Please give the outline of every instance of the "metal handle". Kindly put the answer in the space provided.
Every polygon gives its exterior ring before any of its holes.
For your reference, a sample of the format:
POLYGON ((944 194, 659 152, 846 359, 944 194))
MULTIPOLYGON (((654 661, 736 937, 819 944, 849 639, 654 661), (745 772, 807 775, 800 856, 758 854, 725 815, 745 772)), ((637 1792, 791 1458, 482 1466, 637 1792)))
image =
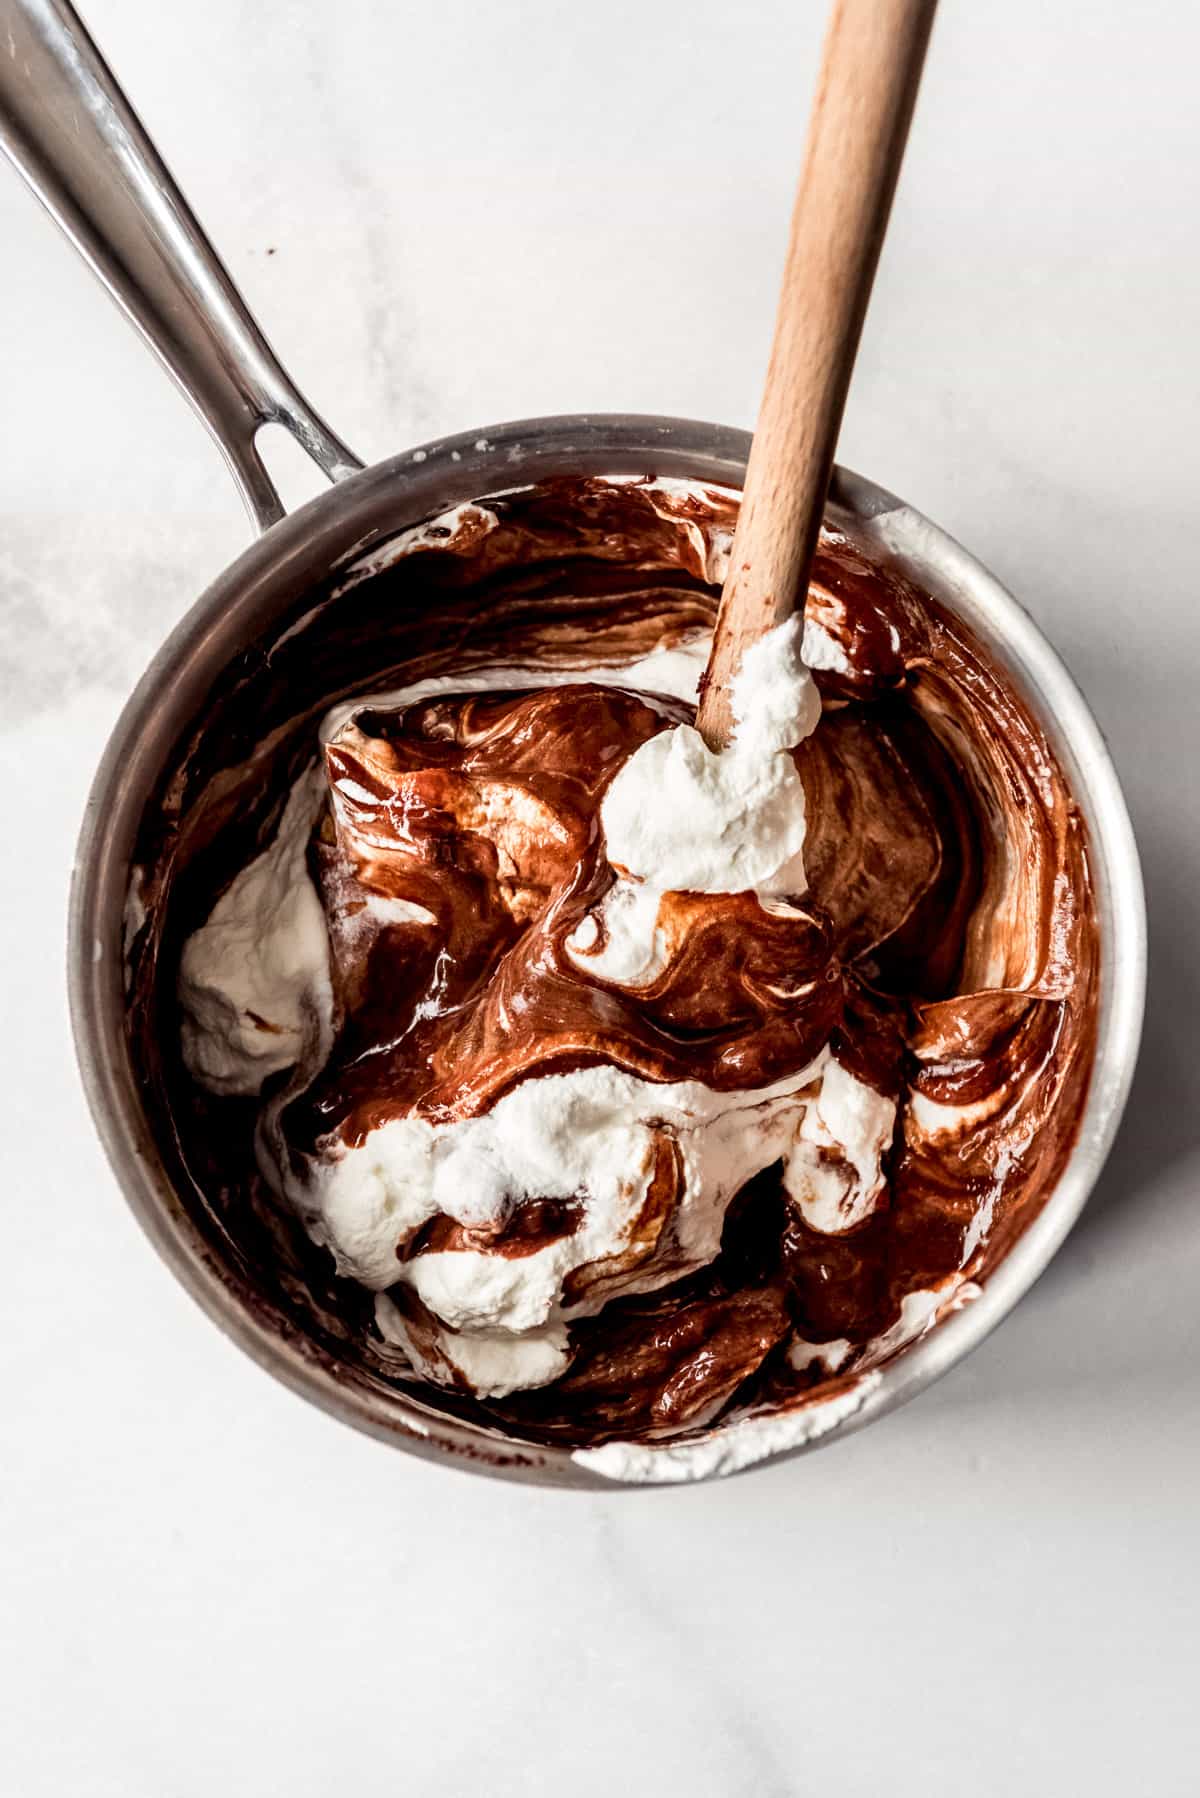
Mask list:
POLYGON ((266 423, 283 424, 331 480, 340 480, 364 466, 311 408, 282 368, 72 6, 65 0, 0 0, 0 145, 160 358, 205 422, 224 453, 252 519, 261 531, 282 517, 285 509, 256 449, 255 434, 266 423))

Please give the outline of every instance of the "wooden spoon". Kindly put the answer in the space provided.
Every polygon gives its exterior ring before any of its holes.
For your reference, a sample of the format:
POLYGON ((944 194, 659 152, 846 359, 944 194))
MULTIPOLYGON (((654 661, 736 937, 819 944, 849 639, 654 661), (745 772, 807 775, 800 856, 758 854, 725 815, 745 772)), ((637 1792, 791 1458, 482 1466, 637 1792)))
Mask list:
POLYGON ((818 538, 844 404, 912 113, 937 0, 835 0, 828 28, 793 215, 773 346, 710 657, 701 684, 697 726, 711 748, 724 748, 733 729, 729 688, 747 649, 802 603, 818 538))

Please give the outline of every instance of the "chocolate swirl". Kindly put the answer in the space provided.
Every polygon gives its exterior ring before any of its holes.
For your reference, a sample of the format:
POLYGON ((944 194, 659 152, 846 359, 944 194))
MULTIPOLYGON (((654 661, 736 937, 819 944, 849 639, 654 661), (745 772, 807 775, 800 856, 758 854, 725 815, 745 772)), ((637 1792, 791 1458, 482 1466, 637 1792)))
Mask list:
MULTIPOLYGON (((847 1229, 816 1228, 774 1161, 727 1205, 718 1253, 700 1268, 688 1263, 671 1231, 684 1177, 671 1130, 658 1133, 642 1205, 620 1256, 577 1265, 567 1278, 571 1344, 566 1371, 540 1389, 481 1401, 450 1362, 439 1402, 539 1438, 579 1443, 668 1435, 845 1382, 985 1277, 1036 1213, 1069 1153, 1086 1089, 1093 1043, 1096 952, 1084 828, 1049 746, 1021 697, 945 609, 832 531, 821 542, 808 608, 824 717, 794 757, 806 793, 808 892, 765 912, 753 894, 669 894, 658 919, 664 948, 652 975, 636 987, 590 975, 570 943, 612 886, 598 815, 607 784, 636 748, 690 712, 660 692, 588 682, 586 673, 694 639, 713 615, 713 548, 733 519, 725 496, 590 481, 515 494, 466 514, 446 539, 429 530, 388 566, 318 609, 328 680, 305 707, 268 694, 262 739, 239 769, 196 770, 156 850, 157 930, 138 956, 133 1012, 148 1066, 200 1188, 308 1329, 329 1332, 375 1379, 411 1381, 413 1369, 377 1333, 361 1294, 303 1241, 251 1165, 255 1104, 205 1096, 170 1054, 160 1066, 145 1033, 169 1005, 173 949, 277 823, 282 795, 312 749, 320 706, 347 694, 533 663, 574 684, 372 702, 332 734, 323 752, 332 803, 319 816, 307 859, 328 921, 336 1028, 330 1052, 301 1080, 269 1082, 263 1094, 285 1156, 296 1169, 332 1142, 358 1146, 392 1118, 480 1119, 529 1078, 607 1065, 652 1083, 699 1082, 716 1093, 751 1093, 801 1074, 825 1049, 867 1091, 897 1104, 882 1196, 847 1229)), ((471 1224, 438 1213, 396 1247, 399 1264, 468 1250, 518 1261, 581 1229, 581 1196, 564 1190, 471 1224)), ((391 1294, 419 1363, 435 1371, 446 1339, 412 1287, 399 1278, 391 1294)), ((813 1139, 825 1187, 841 1178, 837 1142, 813 1139)))
POLYGON ((684 711, 588 684, 530 694, 422 703, 391 715, 369 713, 340 733, 325 753, 332 796, 332 843, 321 846, 320 878, 328 914, 340 917, 367 893, 426 911, 429 919, 335 937, 335 962, 343 1019, 337 1047, 311 1092, 311 1109, 354 1143, 388 1118, 415 1110, 435 1120, 484 1112, 521 1079, 605 1063, 654 1082, 697 1080, 719 1091, 765 1087, 807 1065, 827 1042, 840 1016, 840 966, 825 911, 804 901, 767 914, 751 894, 670 894, 658 919, 670 947, 662 971, 634 993, 583 974, 567 942, 614 882, 597 816, 607 782, 635 749, 684 711))

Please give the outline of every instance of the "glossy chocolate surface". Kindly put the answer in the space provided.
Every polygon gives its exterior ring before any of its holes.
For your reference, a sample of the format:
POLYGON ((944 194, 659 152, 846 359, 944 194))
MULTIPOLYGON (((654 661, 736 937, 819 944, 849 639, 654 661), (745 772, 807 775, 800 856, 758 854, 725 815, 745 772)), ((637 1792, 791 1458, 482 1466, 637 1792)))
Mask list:
MULTIPOLYGON (((749 895, 676 895, 668 901, 666 966, 636 994, 584 976, 564 943, 611 879, 597 818, 604 788, 633 748, 688 713, 679 701, 587 683, 586 671, 696 636, 713 618, 712 540, 734 517, 729 498, 584 481, 489 500, 440 541, 436 524, 400 558, 350 587, 308 599, 307 627, 230 681, 164 799, 161 829, 144 847, 150 924, 133 943, 131 1028, 160 1119, 209 1223, 250 1265, 268 1303, 375 1380, 407 1382, 374 1333, 369 1294, 340 1278, 262 1181, 252 1154, 257 1104, 203 1094, 179 1064, 173 990, 180 942, 274 828, 290 782, 315 752, 319 717, 333 700, 497 665, 579 669, 581 685, 374 704, 334 737, 323 753, 339 799, 317 825, 309 859, 330 923, 339 1030, 329 1063, 283 1114, 287 1143, 304 1155, 329 1131, 354 1144, 387 1118, 418 1113, 436 1122, 481 1113, 522 1078, 609 1062, 652 1081, 699 1080, 722 1091, 761 1087, 802 1069, 827 1041, 851 1072, 899 1105, 884 1201, 864 1223, 841 1235, 814 1231, 787 1199, 777 1167, 751 1180, 729 1208, 720 1257, 701 1272, 572 1324, 573 1364, 553 1386, 490 1403, 421 1386, 425 1399, 538 1439, 578 1443, 672 1433, 745 1408, 837 1388, 890 1351, 908 1298, 981 1280, 1035 1215, 1070 1151, 1087 1086, 1094 1036, 1096 953, 1084 828, 1053 755, 1024 702, 947 611, 833 531, 822 540, 808 608, 834 651, 818 674, 824 716, 795 756, 808 796, 807 892, 769 921, 749 895), (411 902, 430 917, 364 933, 357 922, 366 894, 411 902), (924 1107, 971 1107, 964 1128, 931 1133, 924 1107), (795 1344, 842 1344, 832 1370, 795 1344), (381 797, 404 825, 394 845, 379 825, 381 797)), ((578 1225, 578 1194, 515 1208, 482 1243, 449 1218, 434 1219, 402 1253, 477 1247, 517 1257, 578 1225)), ((679 1174, 664 1130, 638 1241, 651 1254, 669 1219, 679 1174)), ((601 1291, 614 1270, 593 1266, 572 1277, 601 1291)), ((414 1331, 426 1326, 416 1299, 395 1288, 414 1331)))

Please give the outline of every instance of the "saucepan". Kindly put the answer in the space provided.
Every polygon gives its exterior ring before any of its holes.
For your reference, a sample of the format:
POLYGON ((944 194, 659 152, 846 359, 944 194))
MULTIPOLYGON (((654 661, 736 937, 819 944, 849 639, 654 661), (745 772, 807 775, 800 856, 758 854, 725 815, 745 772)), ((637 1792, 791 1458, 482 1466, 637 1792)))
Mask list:
MULTIPOLYGON (((594 1486, 608 1483, 561 1447, 539 1447, 443 1414, 401 1393, 363 1384, 324 1347, 263 1302, 251 1268, 205 1229, 143 1090, 129 1036, 122 950, 132 860, 145 817, 204 711, 206 696, 231 666, 267 645, 317 584, 398 532, 460 503, 557 476, 656 474, 739 488, 750 444, 746 433, 710 424, 652 416, 564 416, 507 423, 420 445, 366 468, 304 399, 271 350, 73 9, 63 0, 0 0, 0 136, 9 155, 186 393, 221 448, 259 535, 249 548, 206 590, 156 656, 122 713, 94 781, 79 842, 70 909, 69 990, 79 1067, 96 1125, 129 1204, 168 1266, 215 1321, 263 1367, 310 1400, 368 1432, 418 1453, 545 1484, 594 1486), (330 479, 331 489, 287 516, 258 451, 257 436, 266 425, 285 426, 330 479)), ((1100 732, 1073 681, 1028 614, 969 553, 911 507, 867 480, 839 468, 830 491, 830 514, 961 617, 1022 690, 1059 756, 1089 829, 1102 956, 1094 1072, 1077 1141, 1052 1194, 972 1304, 945 1319, 886 1366, 862 1405, 797 1446, 832 1440, 905 1402, 979 1343, 1037 1279, 1078 1217, 1112 1142, 1129 1087, 1140 1034, 1145 982, 1144 900, 1137 852, 1119 784, 1100 732)))

